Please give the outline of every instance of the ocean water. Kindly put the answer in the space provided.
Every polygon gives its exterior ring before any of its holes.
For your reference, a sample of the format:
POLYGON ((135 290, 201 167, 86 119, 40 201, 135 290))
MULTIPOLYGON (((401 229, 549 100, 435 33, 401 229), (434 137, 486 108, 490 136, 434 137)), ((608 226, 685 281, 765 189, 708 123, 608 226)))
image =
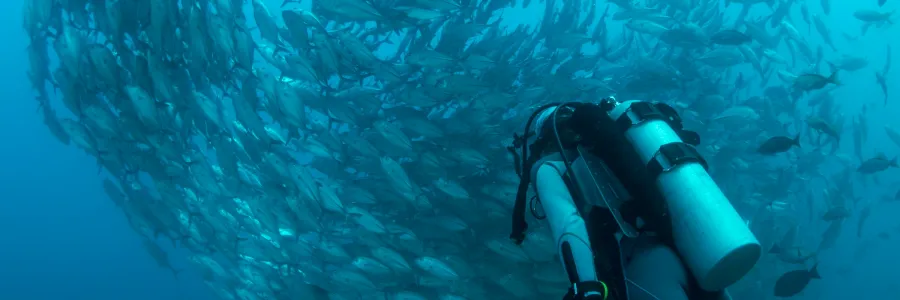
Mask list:
MULTIPOLYGON (((123 214, 105 197, 100 184, 103 176, 91 157, 77 149, 58 143, 44 127, 25 74, 27 66, 25 50, 27 40, 21 25, 22 0, 0 1, 0 36, 3 42, 0 51, 0 94, 2 106, 0 110, 0 300, 155 300, 182 299, 201 300, 216 299, 194 272, 187 271, 176 280, 169 271, 159 268, 142 248, 139 236, 130 229, 123 214)), ((876 8, 875 0, 856 1, 833 0, 833 10, 828 19, 840 51, 869 57, 870 67, 852 74, 841 74, 843 86, 834 93, 848 116, 857 115, 864 103, 872 103, 867 116, 872 127, 868 144, 871 153, 882 151, 892 158, 900 153, 900 149, 886 138, 882 126, 900 127, 900 97, 894 95, 886 107, 880 107, 881 95, 874 82, 874 69, 884 64, 884 44, 891 39, 900 41, 900 29, 870 30, 868 35, 851 44, 840 37, 840 32, 859 34, 859 22, 852 17, 852 12, 860 8, 876 8)), ((855 225, 845 229, 838 247, 820 256, 822 280, 812 283, 804 299, 900 299, 897 271, 900 267, 900 231, 891 240, 874 243, 855 237, 855 225), (866 255, 857 255, 859 247, 872 247, 866 255)), ((900 226, 900 201, 875 212, 867 225, 871 230, 900 226)), ((859 192, 862 197, 877 200, 900 189, 900 176, 881 181, 882 188, 859 192)), ((540 9, 513 9, 505 17, 511 22, 528 22, 540 9)), ((177 268, 186 267, 186 253, 162 242, 177 268)), ((900 77, 894 69, 892 92, 900 95, 900 77)), ((795 23, 801 32, 806 33, 806 28, 795 11, 795 23)), ((808 1, 812 11, 819 13, 818 0, 808 1)), ((894 42, 895 60, 900 59, 900 42, 894 42)), ((900 2, 889 0, 885 8, 899 8, 900 2)), ((824 228, 811 228, 807 235, 819 235, 824 228)), ((814 31, 810 38, 813 47, 820 42, 814 31)), ((281 1, 267 1, 274 11, 281 1)), ((838 54, 832 53, 827 56, 836 59, 838 54)))

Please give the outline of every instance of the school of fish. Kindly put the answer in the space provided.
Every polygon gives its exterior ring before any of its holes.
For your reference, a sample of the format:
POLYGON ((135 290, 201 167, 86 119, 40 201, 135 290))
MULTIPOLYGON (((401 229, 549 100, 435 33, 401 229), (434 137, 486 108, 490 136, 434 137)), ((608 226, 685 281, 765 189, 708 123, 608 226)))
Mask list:
POLYGON ((559 299, 569 287, 546 224, 533 219, 523 246, 514 245, 507 236, 518 181, 509 147, 534 109, 549 102, 595 101, 607 96, 667 102, 678 110, 687 127, 702 135, 700 150, 709 163, 711 173, 769 252, 752 272, 729 290, 735 299, 766 299, 811 293, 820 265, 837 264, 817 257, 832 248, 851 220, 859 238, 891 239, 896 230, 863 230, 867 217, 900 198, 885 180, 898 174, 899 131, 868 121, 867 108, 850 116, 833 93, 844 88, 872 89, 874 98, 853 99, 873 111, 896 102, 897 75, 890 73, 891 39, 881 38, 887 54, 884 66, 873 67, 849 45, 856 39, 877 39, 896 19, 883 0, 871 9, 832 11, 830 0, 610 0, 287 0, 282 3, 262 0, 26 0, 23 27, 30 37, 28 75, 45 125, 56 139, 90 154, 107 179, 100 183, 114 205, 119 207, 153 259, 178 277, 187 264, 221 299, 559 299), (843 13, 859 23, 840 33, 833 32, 828 19, 843 13), (842 74, 872 77, 872 87, 846 87, 840 81, 842 74), (875 149, 867 137, 873 127, 897 144, 875 149), (166 244, 190 250, 189 263, 169 258, 166 244), (507 19, 512 9, 536 11, 527 24, 507 19), (861 190, 891 192, 885 200, 860 199, 861 190))

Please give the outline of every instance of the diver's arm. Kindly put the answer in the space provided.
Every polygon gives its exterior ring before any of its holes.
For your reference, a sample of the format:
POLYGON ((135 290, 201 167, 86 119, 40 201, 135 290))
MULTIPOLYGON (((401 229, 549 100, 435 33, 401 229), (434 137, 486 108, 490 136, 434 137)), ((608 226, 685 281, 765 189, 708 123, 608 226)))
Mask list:
POLYGON ((563 178, 566 173, 566 167, 560 160, 548 160, 538 165, 533 180, 535 189, 551 229, 563 267, 571 284, 569 292, 564 299, 580 300, 585 299, 608 299, 609 289, 604 282, 599 280, 595 267, 593 252, 585 222, 574 202, 573 196, 563 178))
POLYGON ((593 268, 594 264, 588 235, 584 221, 574 203, 573 199, 563 178, 565 171, 565 167, 559 161, 543 163, 538 169, 535 180, 535 186, 552 232, 559 247, 559 253, 570 279, 575 279, 574 282, 597 280, 597 275, 593 268), (575 262, 569 266, 570 262, 575 262))

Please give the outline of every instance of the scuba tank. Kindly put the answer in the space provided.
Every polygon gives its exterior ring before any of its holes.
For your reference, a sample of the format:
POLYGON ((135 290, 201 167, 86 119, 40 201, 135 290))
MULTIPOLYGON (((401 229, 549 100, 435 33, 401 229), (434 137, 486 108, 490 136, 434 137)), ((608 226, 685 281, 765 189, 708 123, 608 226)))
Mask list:
POLYGON ((684 135, 681 126, 681 120, 671 107, 642 101, 633 100, 617 104, 608 114, 616 122, 646 170, 646 174, 661 196, 671 231, 671 238, 675 247, 701 288, 708 291, 722 290, 736 282, 750 271, 762 255, 762 246, 707 171, 706 163, 693 146, 683 141, 683 136, 700 141, 696 135, 684 135))

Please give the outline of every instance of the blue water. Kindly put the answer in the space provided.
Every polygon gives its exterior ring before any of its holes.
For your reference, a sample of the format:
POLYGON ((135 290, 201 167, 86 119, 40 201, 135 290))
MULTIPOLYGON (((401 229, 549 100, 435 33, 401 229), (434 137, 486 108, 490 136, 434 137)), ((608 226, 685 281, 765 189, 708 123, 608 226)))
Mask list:
MULTIPOLYGON (((140 237, 130 229, 123 214, 107 198, 101 188, 101 176, 91 157, 78 150, 56 142, 43 125, 25 75, 27 64, 25 53, 27 39, 21 25, 22 1, 0 1, 0 36, 4 44, 0 58, 3 106, 0 110, 0 203, 0 300, 137 300, 186 299, 205 300, 215 298, 195 274, 188 272, 177 282, 169 271, 158 268, 142 247, 140 237)), ((176 266, 185 266, 186 253, 176 252, 172 254, 176 266)))

